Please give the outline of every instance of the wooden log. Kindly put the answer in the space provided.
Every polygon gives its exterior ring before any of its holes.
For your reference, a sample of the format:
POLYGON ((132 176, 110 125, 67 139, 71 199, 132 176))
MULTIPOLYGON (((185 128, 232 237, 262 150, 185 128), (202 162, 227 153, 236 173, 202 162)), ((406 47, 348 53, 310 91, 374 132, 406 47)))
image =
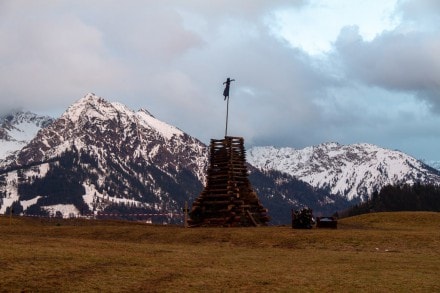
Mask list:
POLYGON ((252 214, 248 209, 246 212, 249 218, 253 224, 255 226, 259 226, 259 225, 255 220, 252 214))
POLYGON ((230 200, 210 200, 208 201, 204 201, 203 204, 208 205, 226 205, 230 204, 230 200))

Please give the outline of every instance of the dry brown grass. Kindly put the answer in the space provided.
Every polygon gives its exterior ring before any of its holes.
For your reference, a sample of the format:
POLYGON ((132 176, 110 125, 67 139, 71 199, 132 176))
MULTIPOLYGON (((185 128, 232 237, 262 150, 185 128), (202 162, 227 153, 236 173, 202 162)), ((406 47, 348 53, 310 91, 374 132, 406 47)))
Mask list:
POLYGON ((13 218, 11 225, 8 217, 0 217, 0 292, 238 292, 427 292, 440 292, 440 213, 381 213, 361 216, 340 220, 338 230, 294 230, 289 227, 237 228, 196 228, 188 229, 172 226, 154 226, 135 223, 111 221, 63 220, 45 220, 21 218, 13 218))

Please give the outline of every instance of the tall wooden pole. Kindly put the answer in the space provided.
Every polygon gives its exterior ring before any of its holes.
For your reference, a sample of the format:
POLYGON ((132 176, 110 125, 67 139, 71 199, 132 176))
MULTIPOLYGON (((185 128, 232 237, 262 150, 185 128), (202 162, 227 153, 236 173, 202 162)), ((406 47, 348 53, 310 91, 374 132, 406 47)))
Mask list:
POLYGON ((227 136, 228 122, 228 117, 229 101, 229 95, 227 98, 227 106, 226 121, 225 136, 225 137, 227 136))
POLYGON ((222 84, 226 84, 223 94, 225 98, 226 100, 227 98, 227 107, 226 120, 225 137, 227 136, 228 121, 229 103, 229 95, 230 83, 233 81, 235 81, 235 79, 231 79, 228 77, 226 81, 222 84))

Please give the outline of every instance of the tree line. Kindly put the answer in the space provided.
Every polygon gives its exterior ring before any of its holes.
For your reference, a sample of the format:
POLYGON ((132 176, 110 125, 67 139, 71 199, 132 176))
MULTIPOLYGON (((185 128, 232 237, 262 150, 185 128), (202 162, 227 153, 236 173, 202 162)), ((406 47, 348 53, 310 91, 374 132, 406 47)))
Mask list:
POLYGON ((419 183, 412 185, 407 184, 397 185, 388 185, 383 187, 379 192, 375 191, 369 199, 346 210, 338 212, 334 215, 340 217, 348 217, 367 213, 376 212, 403 211, 440 211, 440 185, 434 185, 432 184, 426 185, 419 183))

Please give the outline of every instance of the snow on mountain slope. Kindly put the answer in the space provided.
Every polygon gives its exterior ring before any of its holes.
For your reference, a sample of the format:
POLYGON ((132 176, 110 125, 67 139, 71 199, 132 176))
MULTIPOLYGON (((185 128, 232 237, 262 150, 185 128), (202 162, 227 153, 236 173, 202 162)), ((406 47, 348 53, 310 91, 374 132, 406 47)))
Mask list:
POLYGON ((52 118, 45 116, 40 116, 30 112, 14 111, 0 117, 0 162, 22 148, 32 139, 33 139, 39 130, 53 122, 52 118))
POLYGON ((108 102, 92 93, 89 93, 68 108, 66 112, 60 117, 63 119, 68 120, 73 123, 84 121, 83 118, 86 117, 90 120, 105 120, 120 119, 122 123, 134 122, 139 123, 144 127, 155 131, 167 139, 171 139, 174 135, 179 136, 183 136, 183 132, 177 128, 157 119, 146 110, 142 109, 136 112, 131 110, 121 103, 115 102, 108 102))
MULTIPOLYGON (((36 203, 27 207, 34 211, 37 207, 50 212, 61 211, 61 204, 75 204, 77 211, 98 212, 122 206, 140 208, 155 212, 162 210, 174 211, 178 210, 184 199, 196 194, 201 189, 207 162, 207 148, 204 144, 175 127, 156 119, 146 110, 132 111, 122 104, 109 102, 93 94, 88 94, 69 107, 59 119, 37 133, 33 139, 15 155, 0 163, 0 167, 7 176, 0 176, 0 183, 4 182, 0 189, 0 194, 17 195, 4 197, 3 203, 17 202, 23 207, 37 198, 36 203)), ((76 211, 70 207, 63 210, 76 211)), ((5 209, 5 203, 0 209, 5 209)))
POLYGON ((405 183, 412 184, 416 182, 436 183, 440 182, 440 173, 436 171, 419 161, 401 152, 384 149, 374 145, 366 144, 341 145, 337 143, 325 143, 317 146, 308 147, 299 150, 291 148, 259 147, 254 147, 247 151, 248 162, 263 170, 277 170, 291 175, 313 186, 328 189, 331 193, 345 196, 349 199, 368 196, 373 192, 388 184, 405 183))
MULTIPOLYGON (((158 151, 161 147, 160 142, 169 147, 170 151, 176 151, 180 149, 195 147, 200 152, 204 145, 198 141, 190 137, 177 128, 155 118, 145 110, 133 111, 119 103, 111 103, 93 94, 87 94, 68 108, 49 128, 45 129, 22 150, 16 159, 19 164, 27 164, 55 157, 74 146, 79 149, 88 148, 104 148, 108 155, 110 150, 117 154, 121 151, 129 151, 131 156, 149 158, 148 162, 154 161, 158 155, 158 151), (121 136, 122 141, 115 140, 121 136)), ((194 158, 200 167, 206 158, 203 155, 200 159, 194 158)))

